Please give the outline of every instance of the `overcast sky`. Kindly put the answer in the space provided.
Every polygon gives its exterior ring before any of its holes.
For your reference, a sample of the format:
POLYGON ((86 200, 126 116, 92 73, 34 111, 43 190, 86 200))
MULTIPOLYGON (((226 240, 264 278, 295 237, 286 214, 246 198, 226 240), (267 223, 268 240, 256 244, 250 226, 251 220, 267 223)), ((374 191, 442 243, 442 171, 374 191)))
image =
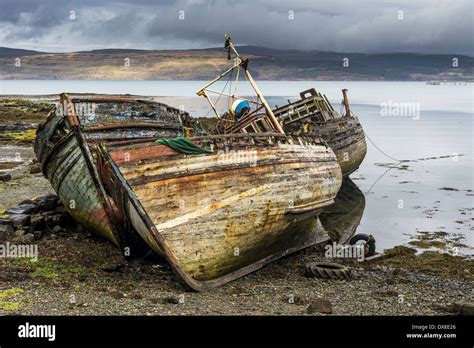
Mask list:
POLYGON ((94 1, 90 0, 0 0, 0 46, 49 51, 74 51, 104 48, 134 48, 153 49, 198 48, 222 46, 224 33, 228 33, 238 45, 248 44, 280 48, 370 53, 379 52, 407 52, 459 54, 474 55, 473 32, 473 0, 399 0, 387 1, 363 0, 355 1, 315 0, 311 1, 277 0, 242 1, 232 0, 166 0, 162 1, 140 0, 131 1, 119 0, 94 1))

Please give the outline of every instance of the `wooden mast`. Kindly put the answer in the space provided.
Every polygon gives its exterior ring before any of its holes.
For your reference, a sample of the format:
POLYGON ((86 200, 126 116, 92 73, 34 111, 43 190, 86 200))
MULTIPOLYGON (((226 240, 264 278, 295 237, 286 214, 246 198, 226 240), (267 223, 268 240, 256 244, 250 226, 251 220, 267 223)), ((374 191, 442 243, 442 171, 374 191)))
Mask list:
POLYGON ((263 95, 256 84, 247 67, 248 63, 248 59, 243 60, 235 48, 229 36, 226 33, 225 38, 225 47, 231 49, 240 61, 240 64, 243 69, 246 76, 250 83, 254 89, 258 97, 261 101, 266 111, 266 113, 271 122, 277 131, 285 135, 285 133, 282 127, 274 115, 271 109, 265 99, 263 95))

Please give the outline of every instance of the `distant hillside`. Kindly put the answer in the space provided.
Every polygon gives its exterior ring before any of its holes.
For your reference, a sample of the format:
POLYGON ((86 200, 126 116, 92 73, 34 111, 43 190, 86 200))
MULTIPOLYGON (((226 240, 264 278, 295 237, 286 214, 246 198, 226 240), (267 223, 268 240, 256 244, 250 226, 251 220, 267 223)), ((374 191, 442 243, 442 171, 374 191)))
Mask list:
MULTIPOLYGON (((67 53, 48 53, 8 48, 0 48, 0 79, 65 79, 150 80, 193 80, 210 79, 230 65, 224 48, 217 48, 186 50, 156 50, 108 49, 67 53), (17 57, 21 58, 21 67, 15 67, 15 61, 17 57)), ((255 77, 262 80, 442 80, 473 81, 474 58, 470 56, 404 53, 368 54, 329 52, 325 51, 308 51, 286 50, 255 46, 243 46, 238 48, 243 56, 250 58, 250 69, 255 77), (458 58, 458 67, 451 66, 453 57, 458 58), (343 67, 344 58, 348 59, 349 67, 343 67)))
POLYGON ((44 52, 42 52, 31 50, 17 49, 4 47, 0 47, 0 57, 15 57, 28 56, 33 55, 44 54, 44 52))

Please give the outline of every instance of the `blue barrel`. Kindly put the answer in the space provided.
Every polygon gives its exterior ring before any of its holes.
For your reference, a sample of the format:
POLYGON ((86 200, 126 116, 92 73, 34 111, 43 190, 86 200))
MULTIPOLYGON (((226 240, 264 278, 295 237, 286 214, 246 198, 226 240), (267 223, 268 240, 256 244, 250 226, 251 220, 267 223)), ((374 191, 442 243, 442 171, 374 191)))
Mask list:
POLYGON ((246 112, 250 110, 250 105, 247 101, 238 99, 236 99, 233 103, 230 110, 233 115, 237 118, 239 118, 243 116, 246 112))

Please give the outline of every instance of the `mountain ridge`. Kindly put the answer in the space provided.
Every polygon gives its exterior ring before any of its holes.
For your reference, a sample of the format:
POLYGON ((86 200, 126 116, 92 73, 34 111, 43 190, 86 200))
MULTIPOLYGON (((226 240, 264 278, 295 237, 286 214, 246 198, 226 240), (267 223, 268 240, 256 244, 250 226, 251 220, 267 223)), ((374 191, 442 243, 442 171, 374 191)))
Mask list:
MULTIPOLYGON (((87 80, 92 79, 167 80, 196 80, 213 78, 228 66, 227 53, 224 48, 215 47, 200 49, 164 50, 123 49, 117 48, 55 53, 0 47, 0 78, 5 79, 70 79, 87 80), (20 66, 14 64, 20 58, 20 66)), ((424 81, 430 80, 473 81, 474 58, 466 55, 433 54, 410 52, 372 53, 354 53, 314 50, 306 51, 291 49, 273 49, 266 46, 237 46, 240 54, 250 59, 249 67, 255 78, 271 80, 392 80, 424 81), (453 59, 457 59, 458 66, 453 66, 453 59)))

